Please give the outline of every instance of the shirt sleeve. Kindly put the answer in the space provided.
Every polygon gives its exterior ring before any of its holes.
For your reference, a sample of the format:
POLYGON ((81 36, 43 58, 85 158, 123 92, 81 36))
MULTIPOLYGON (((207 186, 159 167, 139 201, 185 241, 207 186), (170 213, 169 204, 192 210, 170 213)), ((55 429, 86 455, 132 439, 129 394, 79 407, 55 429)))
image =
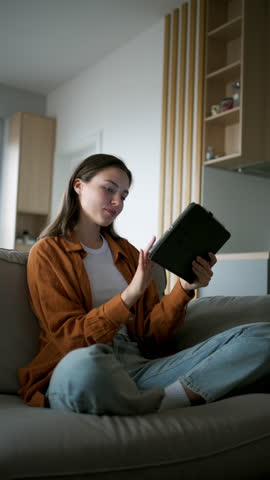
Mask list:
POLYGON ((159 345, 166 344, 183 326, 186 316, 187 306, 192 298, 183 290, 179 280, 178 280, 169 294, 163 296, 163 298, 159 301, 155 301, 154 288, 151 286, 145 294, 145 298, 143 300, 144 305, 148 305, 145 309, 145 315, 143 329, 141 332, 141 341, 144 343, 155 343, 159 345))
MULTIPOLYGON (((182 288, 179 278, 170 293, 163 296, 161 300, 159 298, 156 284, 153 280, 138 301, 136 305, 136 326, 133 322, 129 323, 129 331, 136 340, 142 344, 149 345, 151 349, 155 344, 161 345, 169 342, 179 329, 183 326, 186 316, 187 305, 194 296, 194 290, 190 295, 182 288)), ((138 253, 134 246, 129 244, 129 253, 133 260, 134 265, 137 265, 138 257, 138 253)))

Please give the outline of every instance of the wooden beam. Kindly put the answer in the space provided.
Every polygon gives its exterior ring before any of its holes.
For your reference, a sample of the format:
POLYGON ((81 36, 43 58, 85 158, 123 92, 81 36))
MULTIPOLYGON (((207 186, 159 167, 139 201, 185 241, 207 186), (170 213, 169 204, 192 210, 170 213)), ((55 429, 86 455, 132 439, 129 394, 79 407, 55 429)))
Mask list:
POLYGON ((173 25, 172 48, 172 63, 170 83, 170 118, 169 143, 168 166, 168 172, 167 170, 168 178, 168 206, 167 204, 165 219, 166 217, 166 229, 170 227, 172 222, 173 209, 174 189, 174 174, 175 152, 176 117, 177 85, 177 73, 178 51, 179 22, 179 9, 175 9, 173 13, 173 25))
POLYGON ((196 154, 195 171, 195 177, 194 198, 197 203, 200 203, 201 199, 201 189, 203 158, 203 146, 204 116, 204 94, 205 82, 204 78, 205 74, 205 48, 206 26, 206 0, 200 0, 199 24, 198 67, 198 73, 197 118, 197 128, 196 126, 197 134, 196 154))
POLYGON ((171 14, 165 16, 164 35, 164 47, 163 70, 163 85, 162 108, 161 136, 161 150, 160 173, 160 187, 159 210, 159 224, 158 233, 160 237, 164 231, 164 219, 165 197, 166 173, 166 161, 167 141, 168 107, 169 83, 169 71, 170 49, 170 41, 171 19, 171 14))
POLYGON ((180 50, 179 75, 178 90, 179 90, 178 111, 178 126, 177 159, 177 176, 175 197, 176 213, 178 216, 181 212, 182 208, 182 197, 183 175, 184 142, 185 130, 185 103, 186 81, 186 70, 187 48, 187 31, 188 9, 188 4, 186 3, 181 5, 181 27, 180 50))
POLYGON ((191 199, 192 175, 192 165, 193 143, 194 112, 194 96, 195 57, 196 35, 196 0, 190 0, 190 17, 189 40, 189 63, 188 86, 188 100, 187 123, 187 143, 186 162, 185 191, 185 207, 190 203, 191 199))

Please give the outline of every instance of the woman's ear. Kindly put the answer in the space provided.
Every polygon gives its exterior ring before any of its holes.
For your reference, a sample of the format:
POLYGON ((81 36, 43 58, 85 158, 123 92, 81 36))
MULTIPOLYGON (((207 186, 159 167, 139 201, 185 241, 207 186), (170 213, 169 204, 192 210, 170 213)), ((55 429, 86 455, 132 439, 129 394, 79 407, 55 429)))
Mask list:
POLYGON ((81 183, 82 185, 81 179, 77 178, 76 178, 73 183, 73 187, 76 193, 79 194, 81 190, 81 183))

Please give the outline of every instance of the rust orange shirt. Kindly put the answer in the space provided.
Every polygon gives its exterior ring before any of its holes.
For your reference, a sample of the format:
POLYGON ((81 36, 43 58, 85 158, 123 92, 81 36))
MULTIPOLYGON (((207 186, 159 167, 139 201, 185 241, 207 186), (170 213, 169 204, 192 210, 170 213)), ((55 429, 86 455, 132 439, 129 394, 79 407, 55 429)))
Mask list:
MULTIPOLYGON (((178 280, 172 291, 160 301, 154 280, 130 311, 121 299, 120 293, 104 304, 96 308, 92 308, 90 283, 84 266, 83 259, 86 253, 77 238, 73 233, 71 242, 60 236, 43 238, 32 247, 27 264, 27 277, 32 307, 40 325, 40 344, 38 353, 31 363, 18 370, 21 387, 19 393, 28 405, 43 407, 45 402, 45 395, 54 367, 70 350, 98 343, 109 343, 120 328, 122 324, 126 324, 130 338, 142 347, 165 344, 182 326, 190 296, 183 290, 178 280)), ((128 283, 133 279, 138 263, 138 251, 125 239, 112 239, 108 234, 104 234, 109 244, 116 266, 128 283)))

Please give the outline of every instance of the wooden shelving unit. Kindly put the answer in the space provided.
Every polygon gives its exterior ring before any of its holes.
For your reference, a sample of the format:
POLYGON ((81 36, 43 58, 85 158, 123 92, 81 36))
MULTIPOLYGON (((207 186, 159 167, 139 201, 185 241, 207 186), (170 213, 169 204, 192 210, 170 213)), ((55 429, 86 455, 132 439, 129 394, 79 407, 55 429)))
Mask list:
POLYGON ((237 106, 225 111, 213 115, 211 109, 213 105, 217 105, 221 110, 221 103, 223 99, 233 96, 234 91, 233 86, 233 82, 239 82, 242 86, 242 42, 243 20, 243 4, 242 0, 218 2, 214 0, 208 0, 207 7, 208 20, 207 25, 207 36, 206 41, 207 55, 206 64, 205 93, 204 152, 204 161, 206 165, 223 164, 226 160, 231 161, 238 158, 241 154, 241 145, 239 138, 241 127, 241 107, 237 106), (213 149, 213 155, 216 157, 206 161, 206 152, 209 147, 213 149))
POLYGON ((205 84, 204 137, 203 164, 224 168, 237 169, 259 162, 270 162, 269 152, 266 147, 266 131, 265 122, 267 107, 266 97, 269 99, 269 92, 267 66, 270 60, 269 55, 269 11, 270 7, 267 0, 256 2, 252 0, 207 0, 206 51, 205 74, 205 84), (222 111, 222 101, 227 98, 231 99, 232 107, 226 111, 222 111), (236 92, 235 82, 240 82, 239 99, 233 103, 233 97, 236 92), (212 159, 207 158, 208 150, 213 151, 212 159), (216 113, 219 107, 220 111, 216 113))

